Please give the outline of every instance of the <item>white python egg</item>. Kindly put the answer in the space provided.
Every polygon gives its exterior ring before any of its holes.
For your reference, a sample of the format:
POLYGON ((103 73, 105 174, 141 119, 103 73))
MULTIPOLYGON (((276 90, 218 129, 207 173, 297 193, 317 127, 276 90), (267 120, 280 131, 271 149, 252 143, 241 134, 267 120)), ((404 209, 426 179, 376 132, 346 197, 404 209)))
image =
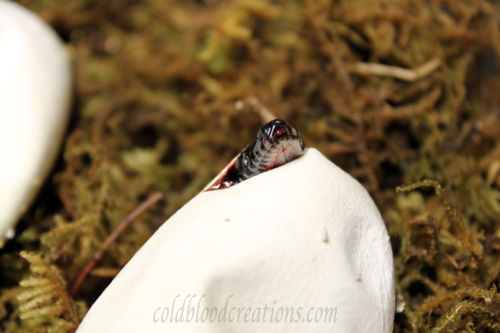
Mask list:
POLYGON ((30 204, 51 167, 57 154, 68 118, 71 92, 70 63, 62 43, 53 30, 36 15, 18 4, 10 1, 0 0, 0 187, 0 249, 6 240, 14 236, 14 225, 30 204))
POLYGON ((395 306, 393 256, 386 227, 377 208, 367 192, 355 179, 332 163, 317 150, 310 147, 304 156, 228 188, 200 193, 162 225, 121 271, 92 306, 78 329, 77 333, 98 332, 392 332, 395 306))

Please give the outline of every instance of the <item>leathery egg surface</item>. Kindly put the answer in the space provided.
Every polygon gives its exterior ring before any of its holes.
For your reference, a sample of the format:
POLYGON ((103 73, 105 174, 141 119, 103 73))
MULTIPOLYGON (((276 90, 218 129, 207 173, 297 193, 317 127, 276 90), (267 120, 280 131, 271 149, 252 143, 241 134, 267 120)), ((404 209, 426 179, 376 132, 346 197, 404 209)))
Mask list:
POLYGON ((71 89, 69 60, 62 43, 53 30, 38 17, 20 5, 11 1, 0 0, 0 166, 0 249, 6 239, 14 236, 14 225, 30 204, 44 180, 54 161, 68 120, 71 89))
POLYGON ((78 329, 77 333, 94 332, 392 332, 394 313, 393 255, 385 225, 377 208, 367 192, 358 182, 331 162, 315 149, 310 148, 305 155, 293 161, 226 189, 200 193, 162 225, 122 270, 92 306, 78 329))

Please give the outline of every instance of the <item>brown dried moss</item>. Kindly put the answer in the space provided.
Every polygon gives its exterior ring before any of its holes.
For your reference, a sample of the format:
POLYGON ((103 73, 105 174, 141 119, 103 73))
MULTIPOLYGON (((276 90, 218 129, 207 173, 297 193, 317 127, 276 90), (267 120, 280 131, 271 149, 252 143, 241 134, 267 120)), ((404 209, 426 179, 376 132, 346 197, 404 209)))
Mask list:
POLYGON ((159 207, 137 220, 107 251, 93 278, 88 278, 76 298, 90 305, 110 280, 107 276, 124 265, 165 219, 192 197, 253 138, 262 122, 248 100, 254 96, 277 115, 298 126, 307 145, 316 148, 363 183, 375 199, 387 223, 394 251, 398 297, 395 332, 496 332, 500 314, 498 291, 500 264, 500 123, 499 119, 500 61, 499 6, 488 1, 410 0, 289 1, 245 0, 164 1, 22 0, 23 4, 38 13, 66 40, 74 61, 75 85, 74 118, 65 143, 63 156, 41 195, 18 228, 19 236, 1 252, 0 328, 12 331, 26 329, 16 316, 21 306, 16 298, 20 289, 17 284, 28 269, 14 252, 24 249, 41 253, 57 267, 70 286, 117 224, 154 190, 164 192, 165 199, 159 207), (393 191, 399 184, 433 185, 438 195, 423 189, 404 194, 393 191), (402 69, 413 70, 413 79, 396 78, 393 73, 402 69), (369 64, 384 64, 388 73, 381 75, 369 64), (426 72, 419 68, 433 62, 441 65, 426 72), (436 181, 418 183, 426 178, 436 181))

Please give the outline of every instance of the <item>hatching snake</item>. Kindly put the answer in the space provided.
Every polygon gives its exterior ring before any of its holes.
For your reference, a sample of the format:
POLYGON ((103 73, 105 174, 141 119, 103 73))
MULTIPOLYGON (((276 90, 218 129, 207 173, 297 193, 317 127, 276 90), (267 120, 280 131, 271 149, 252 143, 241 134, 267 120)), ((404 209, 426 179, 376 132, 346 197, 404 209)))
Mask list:
POLYGON ((259 174, 287 163, 305 154, 307 150, 298 130, 293 126, 287 122, 281 119, 274 119, 261 127, 254 141, 243 150, 223 171, 214 182, 207 186, 206 191, 223 189, 228 188, 259 174))

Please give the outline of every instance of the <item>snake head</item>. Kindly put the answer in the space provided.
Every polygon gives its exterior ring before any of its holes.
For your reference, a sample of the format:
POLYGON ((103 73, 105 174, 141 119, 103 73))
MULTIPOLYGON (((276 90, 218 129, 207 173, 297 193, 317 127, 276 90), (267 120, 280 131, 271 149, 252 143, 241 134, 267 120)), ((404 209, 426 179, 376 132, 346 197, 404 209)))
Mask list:
POLYGON ((301 149, 305 150, 305 145, 297 129, 286 121, 282 119, 275 119, 262 126, 258 134, 257 138, 261 138, 265 144, 266 141, 274 145, 284 140, 298 140, 300 144, 301 149))
POLYGON ((222 189, 230 187, 266 171, 273 169, 289 162, 305 154, 307 149, 297 129, 286 121, 281 119, 275 119, 262 126, 253 142, 244 149, 221 173, 213 182, 206 187, 205 191, 222 189))
POLYGON ((249 178, 287 163, 305 154, 306 148, 298 130, 293 126, 284 120, 280 119, 274 119, 261 127, 255 139, 246 149, 242 151, 235 163, 231 178, 233 184, 235 184, 249 178))

